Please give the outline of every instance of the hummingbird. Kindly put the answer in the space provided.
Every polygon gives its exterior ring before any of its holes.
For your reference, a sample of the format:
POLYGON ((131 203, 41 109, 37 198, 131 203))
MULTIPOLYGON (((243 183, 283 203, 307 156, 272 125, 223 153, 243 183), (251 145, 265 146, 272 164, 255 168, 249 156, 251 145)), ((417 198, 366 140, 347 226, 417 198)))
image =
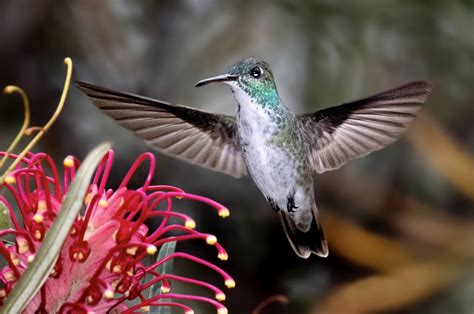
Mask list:
POLYGON ((270 205, 280 218, 287 237, 295 253, 302 258, 308 258, 312 253, 325 258, 329 251, 316 206, 312 174, 336 169, 350 161, 382 148, 398 139, 415 117, 431 90, 431 83, 424 81, 415 81, 372 96, 314 112, 298 115, 289 110, 280 97, 269 64, 261 59, 249 58, 231 65, 224 74, 202 80, 196 83, 196 87, 219 82, 229 86, 237 103, 237 117, 212 113, 181 105, 177 105, 133 94, 116 91, 78 81, 78 88, 84 92, 97 107, 124 127, 132 131, 152 148, 201 166, 236 177, 250 175, 270 205))

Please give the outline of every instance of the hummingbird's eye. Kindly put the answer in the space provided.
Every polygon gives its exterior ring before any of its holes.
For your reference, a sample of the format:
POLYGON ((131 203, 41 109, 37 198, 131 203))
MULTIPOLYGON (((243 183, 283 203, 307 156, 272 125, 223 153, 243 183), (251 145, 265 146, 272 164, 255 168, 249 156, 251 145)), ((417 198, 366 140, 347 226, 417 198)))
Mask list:
POLYGON ((262 72, 261 68, 259 67, 255 67, 253 68, 252 68, 250 72, 251 76, 253 76, 255 78, 259 78, 261 76, 262 72))

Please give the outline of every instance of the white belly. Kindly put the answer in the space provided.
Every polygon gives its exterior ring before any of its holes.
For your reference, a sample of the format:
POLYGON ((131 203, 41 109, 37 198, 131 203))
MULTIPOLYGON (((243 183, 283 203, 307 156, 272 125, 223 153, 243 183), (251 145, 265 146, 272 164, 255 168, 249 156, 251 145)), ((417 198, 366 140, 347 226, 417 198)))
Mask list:
MULTIPOLYGON (((287 195, 291 194, 296 184, 295 177, 295 168, 286 154, 280 149, 273 149, 268 147, 256 146, 253 145, 248 147, 244 154, 246 159, 249 172, 257 185, 264 195, 275 200, 279 199, 286 200, 287 195)), ((286 202, 280 206, 286 207, 286 202)))
POLYGON ((255 182, 266 198, 271 198, 280 209, 286 210, 289 196, 293 196, 297 207, 308 204, 302 204, 308 201, 306 196, 307 188, 301 185, 301 181, 296 170, 297 166, 294 159, 290 157, 289 152, 275 144, 274 140, 278 129, 276 124, 263 108, 253 108, 250 106, 240 107, 238 118, 238 126, 240 137, 240 141, 249 172, 255 182))

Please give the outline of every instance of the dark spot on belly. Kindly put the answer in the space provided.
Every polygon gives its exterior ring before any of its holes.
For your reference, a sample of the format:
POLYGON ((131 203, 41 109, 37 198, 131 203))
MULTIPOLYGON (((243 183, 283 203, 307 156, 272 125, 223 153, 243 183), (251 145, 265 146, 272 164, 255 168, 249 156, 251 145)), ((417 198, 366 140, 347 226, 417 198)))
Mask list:
POLYGON ((298 207, 295 205, 294 198, 295 193, 294 191, 288 195, 287 198, 287 211, 290 213, 294 212, 298 207))

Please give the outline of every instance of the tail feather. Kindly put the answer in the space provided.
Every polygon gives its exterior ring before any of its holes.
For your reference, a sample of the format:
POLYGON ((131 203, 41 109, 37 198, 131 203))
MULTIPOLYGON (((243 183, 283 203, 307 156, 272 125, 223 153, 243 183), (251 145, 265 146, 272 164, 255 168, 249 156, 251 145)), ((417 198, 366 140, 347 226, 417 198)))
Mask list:
POLYGON ((321 257, 327 257, 329 252, 328 247, 321 224, 319 223, 317 211, 315 208, 312 212, 312 221, 309 230, 305 232, 300 230, 296 225, 291 216, 290 216, 285 212, 279 211, 281 220, 288 239, 292 247, 298 256, 302 258, 308 258, 313 253, 321 257))

